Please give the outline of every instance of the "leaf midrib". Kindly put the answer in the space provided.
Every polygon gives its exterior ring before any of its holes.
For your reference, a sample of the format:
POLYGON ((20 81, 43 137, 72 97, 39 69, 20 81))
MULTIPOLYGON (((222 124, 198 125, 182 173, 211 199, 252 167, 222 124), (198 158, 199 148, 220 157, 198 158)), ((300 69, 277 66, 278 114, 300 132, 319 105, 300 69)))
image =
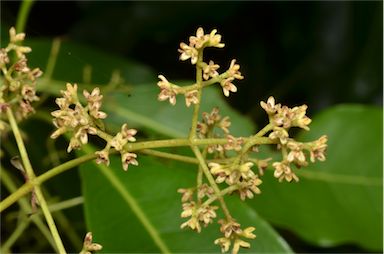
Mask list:
MULTIPOLYGON (((100 171, 116 190, 120 194, 123 199, 132 210, 132 211, 137 217, 152 239, 161 252, 169 254, 171 253, 167 245, 160 236, 159 232, 156 229, 152 224, 132 194, 125 188, 123 184, 113 173, 108 167, 103 164, 99 164, 93 163, 98 167, 100 171)), ((95 152, 90 145, 86 145, 88 146, 84 146, 84 151, 89 154, 95 152)))

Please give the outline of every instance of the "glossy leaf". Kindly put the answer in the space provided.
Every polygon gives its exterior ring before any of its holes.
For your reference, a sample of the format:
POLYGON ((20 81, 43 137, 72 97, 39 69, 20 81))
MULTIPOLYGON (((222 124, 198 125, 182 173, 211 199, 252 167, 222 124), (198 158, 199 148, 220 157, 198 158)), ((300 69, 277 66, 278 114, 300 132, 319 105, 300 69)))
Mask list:
MULTIPOLYGON (((180 218, 181 208, 180 194, 176 193, 178 188, 189 187, 195 184, 196 166, 158 160, 141 155, 139 159, 140 163, 138 167, 131 166, 127 172, 122 171, 119 158, 113 158, 109 168, 92 163, 81 166, 81 174, 83 182, 83 192, 85 200, 85 212, 89 229, 94 235, 95 241, 104 245, 103 252, 109 253, 114 252, 159 252, 161 248, 173 252, 195 253, 208 252, 219 252, 220 248, 212 242, 220 236, 219 225, 215 223, 203 229, 200 234, 186 229, 181 230, 180 225, 185 219, 180 218)), ((251 241, 252 248, 242 252, 290 252, 288 245, 254 210, 236 197, 228 199, 229 208, 233 214, 244 227, 252 225, 256 227, 257 238, 251 241)))
MULTIPOLYGON (((87 45, 87 46, 75 42, 63 40, 61 44, 52 78, 55 80, 59 80, 67 82, 84 83, 84 69, 88 68, 91 77, 90 81, 94 84, 102 85, 110 82, 113 71, 119 71, 123 80, 127 83, 135 83, 148 82, 154 80, 156 76, 154 72, 147 66, 134 61, 117 56, 87 45)), ((47 67, 52 45, 52 40, 44 39, 29 39, 24 43, 33 49, 29 56, 29 65, 33 67, 40 67, 44 73, 47 69, 47 67)))
POLYGON ((262 193, 258 199, 251 203, 253 207, 257 208, 258 212, 273 223, 294 232, 308 241, 317 245, 328 247, 343 244, 356 244, 371 250, 378 250, 382 248, 382 214, 382 161, 383 157, 382 142, 382 110, 377 108, 354 105, 344 105, 329 109, 313 119, 310 131, 299 135, 298 140, 308 141, 316 139, 325 133, 329 137, 327 159, 324 163, 319 162, 312 164, 307 168, 300 169, 298 174, 301 179, 299 183, 280 183, 269 174, 264 177, 262 193))

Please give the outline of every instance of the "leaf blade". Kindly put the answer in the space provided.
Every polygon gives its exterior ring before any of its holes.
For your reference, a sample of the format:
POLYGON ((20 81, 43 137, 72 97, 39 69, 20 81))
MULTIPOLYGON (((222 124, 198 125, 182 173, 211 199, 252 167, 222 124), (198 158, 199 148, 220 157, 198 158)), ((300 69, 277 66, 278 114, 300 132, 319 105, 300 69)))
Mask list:
POLYGON ((327 110, 313 119, 313 123, 309 132, 299 135, 298 140, 313 140, 324 134, 329 136, 327 159, 324 163, 311 164, 308 168, 297 170, 301 180, 298 184, 280 184, 268 173, 264 178, 264 186, 268 185, 263 194, 251 205, 266 207, 259 212, 274 224, 291 230, 307 241, 320 246, 329 247, 349 243, 354 243, 371 250, 380 250, 382 245, 382 183, 382 173, 381 169, 382 153, 382 110, 377 108, 358 105, 341 105, 327 110), (284 207, 283 211, 278 207, 284 207))

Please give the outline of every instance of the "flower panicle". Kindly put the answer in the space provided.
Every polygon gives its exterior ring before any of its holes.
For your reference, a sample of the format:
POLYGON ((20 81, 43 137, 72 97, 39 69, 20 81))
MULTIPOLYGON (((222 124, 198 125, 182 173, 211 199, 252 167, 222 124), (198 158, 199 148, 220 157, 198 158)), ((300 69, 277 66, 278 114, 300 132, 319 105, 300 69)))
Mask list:
MULTIPOLYGON (((50 113, 54 117, 53 124, 57 129, 51 134, 51 138, 55 139, 68 132, 72 135, 67 150, 68 153, 88 143, 88 135, 96 135, 103 138, 100 134, 101 132, 98 121, 105 119, 107 116, 106 112, 100 111, 102 104, 103 95, 98 87, 94 88, 91 92, 84 90, 83 95, 87 103, 86 106, 82 104, 78 96, 78 84, 66 83, 66 90, 61 91, 62 97, 56 99, 56 103, 60 108, 50 113)), ((110 164, 109 153, 112 148, 121 153, 121 160, 123 168, 127 172, 129 165, 138 165, 137 155, 127 150, 125 146, 130 142, 135 142, 136 138, 137 130, 128 128, 128 124, 123 124, 120 131, 114 136, 107 140, 107 144, 103 150, 95 152, 97 164, 104 164, 108 166, 110 164)))
POLYGON ((221 35, 217 34, 217 30, 214 29, 206 35, 203 28, 199 27, 197 30, 195 35, 189 37, 189 44, 181 42, 178 51, 180 54, 179 59, 182 61, 190 60, 192 65, 196 65, 197 72, 201 72, 201 80, 196 80, 196 83, 186 88, 171 84, 162 74, 157 77, 161 80, 156 84, 160 87, 160 92, 158 95, 158 101, 164 101, 169 100, 171 105, 176 105, 176 94, 183 94, 185 97, 185 103, 188 108, 192 105, 200 103, 199 98, 199 89, 201 89, 205 86, 210 84, 219 83, 225 96, 228 97, 232 91, 232 93, 237 92, 237 88, 233 82, 244 78, 240 71, 240 65, 236 63, 235 59, 232 60, 229 67, 226 72, 219 74, 218 69, 221 67, 212 60, 205 62, 202 56, 204 48, 210 47, 223 48, 225 45, 221 41, 221 35), (209 84, 203 82, 211 82, 209 84))
POLYGON ((0 110, 10 106, 15 113, 16 119, 19 120, 26 118, 35 112, 32 103, 39 100, 39 98, 36 93, 36 80, 42 75, 42 71, 38 68, 30 68, 28 65, 28 61, 27 54, 33 50, 29 47, 20 45, 25 40, 25 33, 17 33, 15 28, 11 27, 9 31, 9 42, 7 46, 0 49, 0 68, 3 75, 4 79, 0 88, 0 110), (12 52, 15 53, 14 59, 9 56, 12 52))
POLYGON ((298 127, 308 131, 312 120, 306 115, 307 105, 296 106, 292 108, 276 103, 275 98, 271 96, 266 102, 262 101, 260 103, 261 107, 265 110, 269 117, 269 121, 272 129, 268 136, 270 139, 278 144, 278 148, 282 149, 283 153, 283 160, 279 162, 274 162, 272 165, 274 169, 274 177, 278 178, 280 182, 284 180, 290 182, 293 180, 297 182, 299 180, 298 176, 294 173, 292 165, 296 166, 298 168, 304 167, 308 165, 307 157, 309 153, 310 162, 315 162, 315 160, 324 161, 327 147, 327 136, 324 135, 315 141, 306 143, 301 143, 290 137, 288 132, 291 127, 298 127))

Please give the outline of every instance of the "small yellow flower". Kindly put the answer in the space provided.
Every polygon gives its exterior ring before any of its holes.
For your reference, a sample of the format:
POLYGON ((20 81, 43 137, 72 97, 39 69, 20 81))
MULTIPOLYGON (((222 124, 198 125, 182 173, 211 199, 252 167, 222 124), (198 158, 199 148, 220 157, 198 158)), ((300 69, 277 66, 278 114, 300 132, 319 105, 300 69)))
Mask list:
POLYGON ((326 135, 322 135, 318 140, 314 141, 311 147, 310 154, 310 158, 311 162, 315 162, 316 159, 320 161, 325 161, 326 157, 325 156, 325 152, 327 148, 327 144, 328 139, 326 135))
POLYGON ((170 103, 173 105, 177 104, 176 103, 176 96, 177 92, 163 75, 159 75, 158 77, 160 80, 157 84, 160 88, 161 90, 158 96, 158 100, 163 101, 169 99, 170 103))
POLYGON ((25 33, 18 33, 17 35, 16 30, 14 27, 11 27, 9 31, 10 39, 11 42, 14 43, 22 41, 25 39, 25 33))
POLYGON ((255 227, 246 227, 248 228, 244 229, 241 235, 242 236, 249 239, 255 239, 256 237, 255 233, 254 235, 253 232, 255 229, 255 227))
POLYGON ((222 118, 218 125, 218 127, 222 129, 225 132, 223 133, 229 134, 229 129, 227 128, 229 128, 231 124, 230 119, 227 115, 226 117, 222 118))
POLYGON ((198 92, 197 90, 193 90, 185 94, 185 98, 186 106, 189 107, 190 107, 191 104, 198 104, 199 102, 198 97, 197 99, 198 92))
POLYGON ((68 104, 74 104, 78 102, 77 90, 78 88, 77 84, 71 85, 73 84, 67 83, 66 86, 66 90, 61 90, 61 93, 65 99, 66 99, 68 104))
POLYGON ((189 41, 190 42, 190 46, 195 48, 198 49, 202 48, 205 42, 207 42, 208 38, 207 37, 204 33, 204 32, 203 28, 199 27, 196 32, 196 36, 190 36, 189 41))
POLYGON ((284 161, 282 162, 276 162, 271 165, 275 168, 274 175, 274 177, 279 179, 280 182, 284 180, 284 178, 287 182, 291 182, 293 180, 295 180, 297 182, 299 181, 298 177, 295 174, 290 167, 289 168, 288 162, 284 161))
POLYGON ((249 243, 242 240, 238 238, 236 239, 235 240, 233 245, 232 254, 237 254, 239 251, 240 247, 245 248, 250 248, 250 244, 249 243))
POLYGON ((109 158, 109 154, 108 150, 104 149, 105 150, 95 152, 96 156, 97 155, 96 159, 96 163, 99 164, 103 163, 104 164, 108 166, 109 166, 110 162, 109 158))
POLYGON ((210 79, 209 78, 218 76, 220 74, 216 71, 221 67, 217 64, 216 64, 211 60, 210 59, 209 64, 205 65, 205 67, 203 69, 203 78, 206 80, 210 79))
POLYGON ((228 251, 231 245, 231 241, 230 239, 225 237, 222 237, 217 239, 213 242, 215 243, 213 244, 220 245, 221 249, 221 252, 224 253, 228 251))
POLYGON ((70 140, 69 145, 67 149, 68 154, 69 153, 73 150, 75 149, 79 149, 81 147, 81 143, 77 138, 73 137, 70 140))
POLYGON ((295 126, 299 127, 308 131, 309 129, 308 125, 310 124, 312 120, 308 117, 306 115, 307 105, 303 105, 299 107, 295 107, 292 109, 292 113, 294 114, 292 121, 292 126, 295 126))
POLYGON ((216 28, 215 30, 214 28, 208 36, 208 46, 220 48, 222 48, 226 45, 223 43, 221 43, 221 36, 220 34, 216 34, 217 32, 216 28))
POLYGON ((193 194, 194 192, 192 188, 184 189, 185 188, 181 188, 177 190, 177 192, 182 194, 181 202, 182 201, 184 203, 188 201, 188 202, 192 200, 193 194))
POLYGON ((228 70, 228 72, 231 78, 232 77, 236 79, 239 79, 240 80, 245 78, 242 76, 240 70, 239 72, 240 66, 241 65, 236 64, 236 59, 233 59, 230 64, 230 66, 228 70))
POLYGON ((232 77, 228 77, 230 78, 223 79, 220 83, 222 87, 224 95, 227 97, 229 97, 229 93, 232 92, 237 92, 237 87, 231 82, 235 79, 232 77))
POLYGON ((279 127, 275 127, 271 133, 269 134, 269 138, 273 140, 279 140, 280 143, 284 145, 285 144, 287 144, 289 137, 289 135, 287 131, 283 128, 279 127))
POLYGON ((188 45, 184 43, 180 43, 180 49, 178 50, 181 54, 179 59, 183 61, 190 59, 191 59, 191 62, 193 65, 197 63, 198 57, 198 52, 196 49, 196 48, 189 46, 188 45))
POLYGON ((135 129, 129 129, 127 124, 126 123, 122 125, 121 129, 122 137, 128 141, 131 142, 135 142, 136 140, 136 138, 134 137, 137 133, 137 130, 135 129))
POLYGON ((127 172, 129 164, 135 165, 136 166, 138 165, 138 161, 136 160, 137 156, 135 153, 124 152, 121 156, 123 168, 125 172, 126 170, 127 172))
POLYGON ((80 254, 90 254, 94 252, 98 251, 102 249, 102 245, 101 245, 97 243, 93 243, 93 237, 91 232, 88 232, 85 237, 84 239, 83 246, 82 250, 81 250, 80 254))

